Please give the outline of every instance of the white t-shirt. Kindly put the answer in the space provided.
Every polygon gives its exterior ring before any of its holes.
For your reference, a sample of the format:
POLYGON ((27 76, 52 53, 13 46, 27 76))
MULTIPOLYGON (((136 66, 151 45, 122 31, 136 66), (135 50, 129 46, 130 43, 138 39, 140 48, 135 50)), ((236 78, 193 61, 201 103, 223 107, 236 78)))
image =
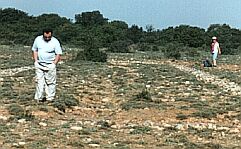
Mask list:
POLYGON ((58 40, 54 37, 52 37, 50 41, 46 42, 43 38, 43 35, 36 37, 33 44, 32 49, 32 51, 37 51, 38 53, 38 61, 39 63, 43 63, 52 64, 55 59, 56 54, 62 54, 62 49, 58 40))
POLYGON ((214 49, 212 53, 218 53, 219 49, 219 43, 217 42, 215 42, 214 47, 214 49))

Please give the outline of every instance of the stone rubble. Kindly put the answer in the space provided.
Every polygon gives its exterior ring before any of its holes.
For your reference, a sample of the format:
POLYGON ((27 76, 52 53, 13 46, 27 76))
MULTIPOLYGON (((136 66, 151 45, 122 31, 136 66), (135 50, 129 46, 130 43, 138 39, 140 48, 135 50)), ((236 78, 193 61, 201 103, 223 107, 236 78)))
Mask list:
POLYGON ((228 92, 232 94, 233 95, 241 95, 241 88, 238 84, 227 79, 226 78, 222 79, 217 76, 209 74, 209 73, 199 70, 181 65, 176 64, 172 63, 169 64, 180 70, 185 72, 193 74, 198 80, 203 81, 206 83, 209 83, 218 86, 222 88, 224 92, 228 92))
MULTIPOLYGON (((30 70, 34 68, 33 66, 23 66, 25 67, 15 68, 9 69, 5 69, 0 71, 0 77, 8 76, 12 76, 16 74, 21 72, 30 70)), ((2 79, 3 78, 0 79, 1 81, 2 79)))

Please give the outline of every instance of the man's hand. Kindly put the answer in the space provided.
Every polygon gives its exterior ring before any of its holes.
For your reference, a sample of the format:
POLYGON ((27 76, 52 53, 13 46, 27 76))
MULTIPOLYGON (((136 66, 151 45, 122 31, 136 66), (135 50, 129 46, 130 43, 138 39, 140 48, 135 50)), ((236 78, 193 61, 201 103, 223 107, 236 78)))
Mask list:
POLYGON ((34 61, 34 67, 37 68, 38 66, 38 61, 34 61))
POLYGON ((219 46, 218 53, 220 56, 221 54, 221 48, 219 46))
POLYGON ((53 63, 56 65, 57 65, 57 64, 60 60, 60 55, 58 53, 55 57, 55 59, 53 63))
POLYGON ((38 52, 37 51, 33 51, 33 58, 35 62, 38 60, 38 52))

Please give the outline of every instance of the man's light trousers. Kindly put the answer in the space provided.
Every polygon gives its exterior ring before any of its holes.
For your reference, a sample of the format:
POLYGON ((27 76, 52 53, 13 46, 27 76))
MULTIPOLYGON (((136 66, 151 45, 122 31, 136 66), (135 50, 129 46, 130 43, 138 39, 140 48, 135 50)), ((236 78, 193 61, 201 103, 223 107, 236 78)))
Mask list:
POLYGON ((36 84, 35 100, 42 100, 44 96, 44 92, 45 92, 47 101, 48 100, 53 100, 55 96, 56 90, 56 65, 54 64, 50 64, 46 66, 41 66, 40 64, 36 63, 35 62, 36 76, 36 80, 37 86, 36 84))

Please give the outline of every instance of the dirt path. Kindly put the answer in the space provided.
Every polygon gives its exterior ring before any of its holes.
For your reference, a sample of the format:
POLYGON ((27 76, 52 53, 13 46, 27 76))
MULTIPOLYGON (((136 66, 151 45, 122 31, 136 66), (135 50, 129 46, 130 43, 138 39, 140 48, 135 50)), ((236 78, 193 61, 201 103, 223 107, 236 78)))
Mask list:
POLYGON ((16 74, 21 72, 30 70, 34 68, 33 66, 23 66, 25 67, 16 68, 2 69, 0 72, 0 78, 3 77, 8 76, 12 76, 16 74))
MULTIPOLYGON (((208 119, 191 116, 193 109, 178 109, 182 105, 176 106, 175 105, 184 103, 177 101, 170 101, 169 108, 164 101, 158 104, 166 107, 162 109, 155 108, 135 108, 128 110, 122 110, 119 104, 127 101, 127 96, 121 96, 121 100, 115 95, 116 88, 112 88, 117 84, 112 84, 116 79, 111 77, 122 78, 119 74, 108 75, 112 73, 95 73, 86 77, 78 72, 80 70, 77 66, 72 70, 66 65, 60 69, 67 75, 63 75, 59 88, 73 95, 80 100, 82 104, 71 109, 67 109, 66 113, 59 114, 51 108, 42 105, 39 107, 31 107, 36 122, 27 121, 23 122, 19 121, 13 131, 26 134, 23 138, 10 138, 16 142, 24 140, 27 146, 38 143, 40 144, 48 134, 52 133, 52 139, 47 139, 47 143, 58 148, 64 148, 65 144, 65 137, 67 137, 69 148, 76 145, 82 145, 90 149, 92 145, 100 148, 107 145, 113 148, 118 144, 132 148, 150 148, 154 146, 165 145, 171 148, 171 145, 184 146, 189 143, 204 146, 212 143, 224 146, 239 146, 240 142, 238 138, 241 130, 240 121, 234 118, 225 118, 224 116, 231 116, 236 113, 229 112, 224 115, 219 115, 208 119), (177 115, 180 113, 187 118, 182 120, 177 119, 177 115), (34 127, 35 135, 30 131, 24 131, 34 127), (55 142, 53 140, 61 140, 55 142)), ((195 76, 199 80, 205 82, 205 85, 213 84, 219 87, 221 91, 226 91, 230 94, 240 94, 240 85, 225 78, 221 78, 205 71, 192 68, 192 65, 180 61, 170 62, 172 61, 146 60, 140 61, 128 60, 124 61, 114 60, 110 60, 108 65, 110 69, 117 67, 120 68, 124 75, 127 75, 125 85, 134 84, 139 72, 138 67, 130 66, 133 64, 142 64, 150 66, 150 69, 154 69, 159 65, 167 65, 172 70, 176 69, 185 73, 190 74, 191 77, 195 76)), ((27 66, 25 67, 10 69, 2 69, 0 73, 0 82, 5 81, 5 77, 12 76, 24 71, 29 71, 35 68, 27 66)), ((2 128, 9 118, 7 111, 3 106, 1 111, 0 120, 4 121, 2 128)), ((164 79, 156 80, 158 86, 162 85, 159 81, 166 83, 164 79)), ((176 89, 163 85, 165 90, 176 89)), ((155 73, 157 78, 163 73, 155 73)), ((2 139, 3 145, 6 139, 2 139)), ((28 95, 29 91, 23 94, 28 95)), ((47 145, 42 144, 42 148, 47 145)), ((133 91, 129 92, 132 96, 133 91)), ((10 144, 6 143, 7 148, 10 144)), ((1 137, 0 139, 0 147, 1 145, 1 137)))
POLYGON ((139 61, 116 61, 112 59, 113 60, 109 61, 110 63, 115 64, 121 65, 140 64, 153 64, 155 65, 167 63, 167 64, 172 66, 184 72, 193 74, 197 79, 206 82, 204 83, 209 83, 220 87, 221 90, 225 92, 228 92, 233 95, 241 95, 241 88, 237 83, 233 82, 226 78, 222 79, 217 76, 194 68, 189 68, 191 67, 187 66, 173 62, 169 61, 166 62, 162 61, 151 60, 139 61))
MULTIPOLYGON (((211 74, 200 70, 194 69, 196 68, 191 68, 187 66, 167 61, 166 63, 180 70, 184 72, 193 74, 197 79, 206 82, 204 83, 209 83, 220 87, 224 92, 228 92, 232 94, 233 95, 241 95, 241 88, 237 83, 233 82, 226 78, 222 79, 217 76, 211 74)), ((0 80, 3 80, 2 76, 3 77, 8 76, 12 76, 16 74, 21 72, 30 70, 34 68, 33 66, 23 66, 25 67, 16 68, 4 69, 0 71, 0 80)), ((156 65, 165 63, 164 61, 155 61, 151 60, 139 61, 116 61, 112 59, 111 61, 108 61, 112 64, 124 65, 124 66, 132 64, 156 64, 156 65)))
POLYGON ((222 79, 215 75, 213 75, 209 73, 199 70, 182 65, 171 63, 169 63, 169 64, 178 69, 185 72, 193 74, 197 79, 206 82, 204 83, 209 83, 220 87, 224 92, 228 92, 233 95, 241 95, 241 88, 237 83, 233 82, 226 78, 222 79))

